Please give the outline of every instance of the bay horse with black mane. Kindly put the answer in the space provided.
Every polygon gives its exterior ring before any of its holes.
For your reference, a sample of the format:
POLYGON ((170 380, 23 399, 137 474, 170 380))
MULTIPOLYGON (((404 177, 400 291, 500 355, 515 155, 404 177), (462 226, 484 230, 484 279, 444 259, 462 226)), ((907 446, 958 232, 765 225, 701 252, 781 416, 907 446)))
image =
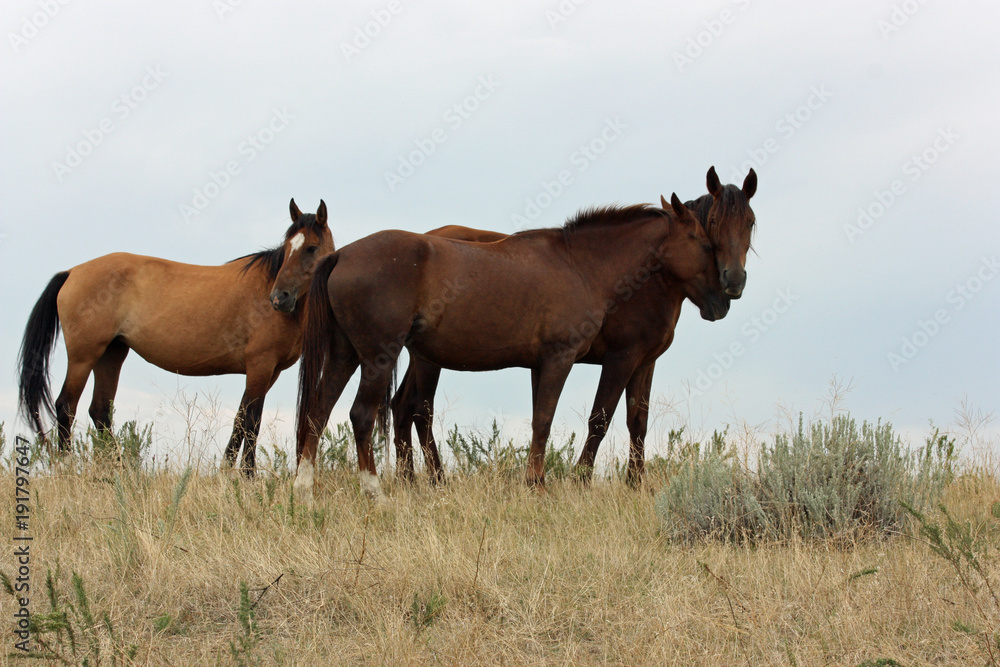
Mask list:
POLYGON ((320 262, 313 278, 299 377, 296 492, 311 500, 319 436, 348 380, 360 364, 363 370, 350 416, 356 440, 361 488, 373 499, 381 496, 372 447, 372 426, 403 346, 411 355, 448 369, 480 371, 511 367, 531 368, 533 415, 526 479, 529 484, 544 486, 544 452, 558 398, 572 365, 586 355, 609 313, 618 307, 616 288, 631 278, 659 273, 681 284, 707 320, 719 319, 727 313, 730 299, 723 294, 714 252, 705 231, 692 212, 674 194, 670 211, 646 205, 601 208, 585 212, 558 228, 523 231, 493 243, 473 243, 400 231, 381 231, 346 246, 320 262))
POLYGON ((108 431, 121 368, 129 350, 169 372, 192 376, 246 374, 246 384, 224 460, 233 466, 243 443, 242 469, 249 475, 254 472, 256 443, 266 393, 281 373, 298 359, 301 347, 306 293, 317 261, 335 250, 325 203, 321 201, 316 214, 302 214, 292 199, 289 206, 292 222, 280 247, 248 255, 219 266, 199 266, 125 253, 108 254, 54 275, 29 316, 19 355, 19 404, 22 413, 44 439, 43 410, 56 418, 60 451, 68 450, 76 407, 91 372, 95 383, 89 413, 97 429, 108 431), (48 387, 49 361, 61 324, 68 356, 66 379, 54 404, 48 387))
MULTIPOLYGON (((669 348, 685 296, 684 284, 672 280, 662 272, 623 286, 616 309, 610 312, 587 353, 578 362, 603 366, 592 411, 588 420, 588 434, 576 468, 579 475, 587 479, 591 476, 599 446, 622 394, 626 395, 626 420, 630 441, 626 480, 632 485, 639 484, 643 475, 651 383, 656 360, 669 348)), ((745 260, 756 219, 748 202, 757 190, 757 176, 751 168, 741 188, 731 185, 721 185, 712 167, 707 174, 708 194, 684 204, 696 213, 715 250, 721 285, 726 296, 739 299, 746 281, 745 260)), ((442 367, 412 355, 409 365, 391 402, 398 475, 408 482, 414 478, 413 451, 411 433, 415 425, 429 476, 435 483, 443 478, 443 470, 433 432, 433 402, 442 367)), ((506 234, 452 225, 429 231, 429 235, 476 242, 493 242, 507 238, 506 234)), ((671 207, 661 196, 661 205, 666 211, 671 207)))

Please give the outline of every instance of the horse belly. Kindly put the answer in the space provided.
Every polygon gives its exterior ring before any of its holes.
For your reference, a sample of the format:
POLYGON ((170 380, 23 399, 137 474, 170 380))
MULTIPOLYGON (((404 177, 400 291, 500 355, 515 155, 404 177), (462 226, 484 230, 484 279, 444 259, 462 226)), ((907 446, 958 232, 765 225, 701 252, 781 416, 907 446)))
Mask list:
POLYGON ((172 373, 190 376, 197 376, 227 374, 245 374, 245 366, 242 349, 229 349, 216 345, 207 345, 177 337, 160 336, 154 343, 140 338, 137 342, 125 336, 126 343, 141 357, 148 362, 172 373))
POLYGON ((461 317, 419 320, 411 334, 408 346, 414 353, 449 369, 470 371, 489 370, 511 367, 532 367, 536 365, 541 353, 537 332, 533 329, 525 329, 520 321, 493 318, 488 315, 471 314, 461 317))
POLYGON ((125 321, 122 326, 122 338, 143 359, 170 372, 186 375, 205 375, 245 373, 245 351, 250 338, 249 327, 238 318, 227 315, 225 308, 190 307, 168 309, 148 308, 141 316, 125 321))
POLYGON ((445 368, 463 371, 483 371, 514 367, 535 367, 539 356, 528 349, 516 347, 499 347, 495 345, 488 347, 478 347, 474 345, 452 345, 448 340, 438 340, 427 343, 417 340, 408 345, 409 350, 414 354, 445 368))

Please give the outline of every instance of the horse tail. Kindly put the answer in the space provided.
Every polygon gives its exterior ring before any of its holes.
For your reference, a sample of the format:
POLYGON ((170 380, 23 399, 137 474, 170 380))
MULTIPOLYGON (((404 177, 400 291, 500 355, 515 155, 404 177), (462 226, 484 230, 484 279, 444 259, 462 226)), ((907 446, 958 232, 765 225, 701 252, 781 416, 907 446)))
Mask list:
POLYGON ((309 305, 303 333, 303 343, 299 369, 297 424, 297 442, 302 443, 314 425, 309 423, 309 416, 318 399, 323 370, 330 354, 331 329, 333 325, 334 315, 329 299, 328 283, 329 277, 339 258, 339 252, 335 252, 320 260, 314 271, 308 294, 309 305))
POLYGON ((41 416, 42 409, 54 417, 55 411, 48 382, 50 357, 60 329, 60 324, 57 306, 57 295, 69 276, 69 271, 64 271, 56 274, 47 285, 30 313, 17 360, 19 380, 18 395, 20 412, 34 427, 40 437, 44 432, 41 416))
POLYGON ((385 394, 378 408, 376 420, 376 430, 388 448, 389 440, 391 409, 391 400, 397 388, 398 366, 398 356, 392 370, 391 382, 387 385, 385 394))

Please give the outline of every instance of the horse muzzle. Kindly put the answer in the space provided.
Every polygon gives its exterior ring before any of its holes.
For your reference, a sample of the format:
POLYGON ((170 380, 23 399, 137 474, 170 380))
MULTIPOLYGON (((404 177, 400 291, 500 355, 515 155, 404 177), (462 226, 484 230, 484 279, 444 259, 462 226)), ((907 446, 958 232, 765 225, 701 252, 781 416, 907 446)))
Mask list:
POLYGON ((701 316, 704 320, 711 321, 715 321, 723 319, 728 313, 730 308, 730 298, 724 298, 719 300, 707 303, 699 309, 701 316))
POLYGON ((297 296, 287 291, 282 290, 280 291, 276 290, 271 292, 270 300, 272 307, 277 311, 287 313, 291 313, 295 308, 297 301, 297 296))
POLYGON ((734 272, 731 274, 728 269, 723 271, 720 277, 720 281, 723 293, 730 299, 739 299, 741 296, 746 283, 747 276, 745 271, 734 272))

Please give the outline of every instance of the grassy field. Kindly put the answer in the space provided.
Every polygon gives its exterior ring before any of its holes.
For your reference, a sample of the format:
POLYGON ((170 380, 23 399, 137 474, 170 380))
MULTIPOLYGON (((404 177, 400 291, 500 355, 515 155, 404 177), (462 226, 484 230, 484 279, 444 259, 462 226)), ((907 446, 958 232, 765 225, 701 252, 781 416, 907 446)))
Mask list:
MULTIPOLYGON (((684 502, 685 486, 676 482, 702 462, 723 461, 755 480, 752 458, 687 443, 651 465, 645 489, 633 491, 612 472, 585 486, 560 472, 572 455, 567 447, 554 456, 545 495, 522 486, 516 453, 462 443, 457 432, 450 442, 457 459, 447 484, 404 486, 383 475, 387 501, 373 506, 361 495, 350 461, 337 466, 336 437, 327 442, 328 454, 313 508, 294 504, 287 462, 270 460, 271 469, 250 482, 227 472, 151 469, 138 446, 132 463, 110 462, 87 447, 67 463, 36 462, 30 478, 30 606, 34 622, 31 649, 64 664, 511 665, 884 665, 999 664, 1000 607, 994 589, 1000 521, 992 515, 1000 496, 997 471, 985 462, 958 461, 936 480, 935 498, 924 500, 924 524, 910 516, 864 531, 835 529, 827 538, 811 535, 803 518, 774 533, 727 532, 721 515, 713 528, 683 532, 668 517, 671 502, 684 502), (946 505, 951 521, 936 506, 946 505)), ((4 515, 5 555, 0 561, 7 583, 15 581, 15 504, 8 501, 4 515)), ((13 598, 3 591, 3 665, 17 662, 13 598)), ((6 442, 0 488, 6 499, 15 499, 14 443, 6 442)))

